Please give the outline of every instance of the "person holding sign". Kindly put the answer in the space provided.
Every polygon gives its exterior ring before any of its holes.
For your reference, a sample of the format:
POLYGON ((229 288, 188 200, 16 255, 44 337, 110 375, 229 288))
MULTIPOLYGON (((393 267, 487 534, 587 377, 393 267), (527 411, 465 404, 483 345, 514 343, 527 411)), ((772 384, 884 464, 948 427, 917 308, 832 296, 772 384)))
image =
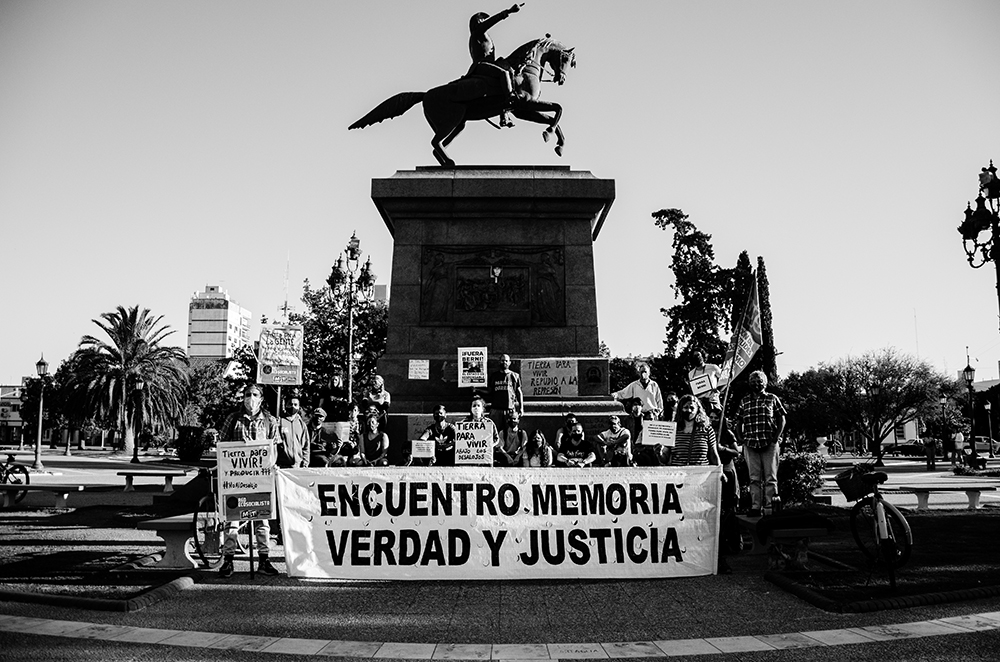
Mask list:
MULTIPOLYGON (((263 399, 261 388, 256 383, 245 388, 243 405, 239 410, 230 414, 223 424, 221 431, 222 441, 251 442, 268 440, 275 444, 279 439, 279 423, 262 407, 263 399)), ((255 536, 257 551, 260 559, 258 569, 263 575, 278 575, 278 570, 269 562, 270 542, 270 522, 266 519, 256 521, 255 536)), ((228 521, 226 525, 223 550, 224 562, 219 571, 222 577, 230 577, 234 571, 234 559, 237 547, 237 532, 241 524, 241 521, 228 521)))
POLYGON ((593 446, 585 437, 582 424, 577 421, 571 428, 568 438, 560 449, 556 459, 556 466, 581 468, 589 466, 594 463, 597 457, 593 446))
POLYGON ((519 416, 523 414, 523 393, 519 374, 510 370, 511 360, 508 354, 503 354, 500 358, 501 369, 491 375, 490 383, 490 418, 498 430, 506 426, 506 414, 508 410, 514 410, 519 416))
POLYGON ((425 429, 420 438, 422 440, 433 440, 435 444, 435 457, 429 460, 429 466, 455 466, 455 428, 447 419, 447 413, 446 408, 442 403, 435 407, 433 415, 434 422, 425 429))
POLYGON ((472 397, 470 408, 470 415, 456 425, 456 465, 480 465, 491 466, 493 461, 493 454, 500 441, 497 429, 492 420, 485 416, 486 408, 485 400, 479 394, 472 397))
POLYGON ((721 406, 718 384, 722 373, 718 365, 706 363, 704 355, 701 351, 695 351, 692 355, 693 366, 688 375, 691 389, 693 394, 702 400, 703 407, 708 410, 721 406))
POLYGON ((637 365, 638 379, 629 384, 626 388, 611 394, 615 399, 621 401, 636 398, 640 401, 643 418, 647 420, 659 420, 664 408, 662 394, 658 384, 650 378, 650 368, 645 362, 641 362, 637 365))

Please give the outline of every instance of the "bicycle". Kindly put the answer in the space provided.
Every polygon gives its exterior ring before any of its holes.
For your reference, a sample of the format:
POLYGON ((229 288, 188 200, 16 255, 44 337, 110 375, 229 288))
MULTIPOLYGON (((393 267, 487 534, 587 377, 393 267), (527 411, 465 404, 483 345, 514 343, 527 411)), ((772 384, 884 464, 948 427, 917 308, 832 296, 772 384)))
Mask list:
POLYGON ((831 443, 829 450, 829 454, 833 456, 838 457, 842 456, 844 452, 844 448, 842 443, 836 440, 831 443))
MULTIPOLYGON (((217 469, 199 469, 200 474, 208 479, 209 491, 199 499, 197 506, 193 513, 193 522, 194 534, 188 544, 188 557, 199 559, 206 569, 218 569, 224 561, 224 542, 227 523, 222 513, 222 507, 218 501, 215 489, 216 485, 217 469)), ((240 521, 236 532, 237 537, 248 529, 249 521, 240 521)), ((238 542, 237 552, 243 553, 247 550, 238 542)))
POLYGON ((864 457, 869 454, 869 450, 864 446, 859 447, 856 445, 851 448, 851 455, 859 457, 864 457))
MULTIPOLYGON (((21 484, 28 485, 30 482, 30 477, 27 468, 16 463, 14 454, 8 454, 6 462, 0 464, 0 483, 5 484, 21 484)), ((18 503, 24 499, 28 491, 21 491, 16 493, 13 502, 18 503)))
POLYGON ((870 471, 871 465, 856 466, 836 476, 837 484, 848 499, 857 501, 850 514, 850 526, 853 538, 864 556, 871 562, 873 570, 881 567, 887 572, 891 588, 895 590, 895 571, 908 561, 912 550, 912 532, 906 519, 893 504, 885 500, 879 488, 889 478, 885 472, 870 471))

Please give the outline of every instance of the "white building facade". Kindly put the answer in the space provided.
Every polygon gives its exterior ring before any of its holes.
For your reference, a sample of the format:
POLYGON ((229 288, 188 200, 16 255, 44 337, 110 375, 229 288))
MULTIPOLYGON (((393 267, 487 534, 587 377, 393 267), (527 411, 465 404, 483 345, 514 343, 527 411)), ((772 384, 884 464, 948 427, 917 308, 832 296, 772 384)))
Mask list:
POLYGON ((189 307, 187 353, 190 358, 227 358, 233 356, 234 352, 241 347, 250 344, 250 332, 251 312, 230 298, 227 292, 214 285, 207 285, 204 291, 193 294, 189 307))

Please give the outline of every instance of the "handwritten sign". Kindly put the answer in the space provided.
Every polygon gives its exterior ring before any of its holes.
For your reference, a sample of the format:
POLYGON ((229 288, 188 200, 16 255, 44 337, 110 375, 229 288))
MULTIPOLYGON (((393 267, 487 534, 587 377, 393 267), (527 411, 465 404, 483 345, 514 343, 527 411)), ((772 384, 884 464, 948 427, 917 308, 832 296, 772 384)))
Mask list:
POLYGON ((274 476, 276 457, 273 441, 247 443, 241 442, 218 442, 217 447, 218 486, 225 521, 235 521, 251 519, 272 519, 274 511, 274 476))
POLYGON ((262 327, 259 342, 257 383, 276 385, 301 385, 302 379, 303 325, 276 325, 262 327))
POLYGON ((410 359, 408 363, 408 379, 413 380, 429 380, 429 359, 410 359))
POLYGON ((697 377, 689 382, 693 394, 697 396, 716 390, 718 383, 718 377, 714 374, 706 374, 697 377))
POLYGON ((676 433, 676 423, 671 421, 665 421, 643 420, 643 427, 641 445, 661 445, 672 447, 675 445, 676 433))
POLYGON ((525 396, 532 397, 546 396, 551 397, 575 397, 579 395, 578 380, 578 364, 576 359, 563 359, 550 358, 546 359, 522 359, 521 368, 522 389, 525 396))
POLYGON ((459 388, 470 387, 486 388, 487 382, 487 347, 465 347, 458 349, 459 379, 459 388))
POLYGON ((491 420, 485 419, 479 421, 466 421, 453 424, 456 430, 455 451, 455 462, 459 465, 485 465, 492 466, 494 437, 496 428, 491 420))

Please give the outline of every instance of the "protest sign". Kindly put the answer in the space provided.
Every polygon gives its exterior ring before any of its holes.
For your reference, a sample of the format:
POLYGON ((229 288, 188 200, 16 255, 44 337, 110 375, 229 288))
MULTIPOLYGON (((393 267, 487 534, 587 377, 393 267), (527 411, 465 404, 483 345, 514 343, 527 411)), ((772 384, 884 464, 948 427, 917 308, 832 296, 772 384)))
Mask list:
POLYGON ((575 397, 579 395, 578 380, 578 363, 576 359, 522 359, 520 365, 522 388, 525 397, 537 397, 541 396, 556 397, 575 397))
POLYGON ((713 391, 718 387, 718 377, 714 374, 709 374, 701 375, 690 381, 690 385, 693 395, 698 396, 713 391))
POLYGON ((462 421, 454 424, 456 433, 455 442, 456 464, 465 465, 492 465, 494 439, 496 428, 492 421, 484 418, 480 421, 462 421))
POLYGON ((712 575, 717 565, 721 466, 692 467, 616 468, 565 470, 413 467, 294 469, 278 471, 278 485, 287 569, 290 577, 411 580, 640 578, 712 575))
POLYGON ((641 441, 640 445, 661 445, 672 447, 675 445, 676 433, 676 423, 671 421, 665 421, 643 420, 643 428, 641 441))
POLYGON ((458 349, 459 388, 472 387, 484 388, 487 384, 487 347, 467 347, 458 349))
POLYGON ((218 491, 225 521, 233 521, 251 519, 271 519, 274 515, 274 476, 276 457, 273 441, 258 442, 218 442, 217 447, 218 491))
POLYGON ((411 458, 435 458, 435 442, 432 440, 411 440, 411 458))
POLYGON ((302 385, 303 326, 299 325, 262 326, 259 341, 257 383, 275 385, 302 385))
POLYGON ((408 379, 413 380, 429 380, 429 359, 410 359, 408 362, 408 379))

